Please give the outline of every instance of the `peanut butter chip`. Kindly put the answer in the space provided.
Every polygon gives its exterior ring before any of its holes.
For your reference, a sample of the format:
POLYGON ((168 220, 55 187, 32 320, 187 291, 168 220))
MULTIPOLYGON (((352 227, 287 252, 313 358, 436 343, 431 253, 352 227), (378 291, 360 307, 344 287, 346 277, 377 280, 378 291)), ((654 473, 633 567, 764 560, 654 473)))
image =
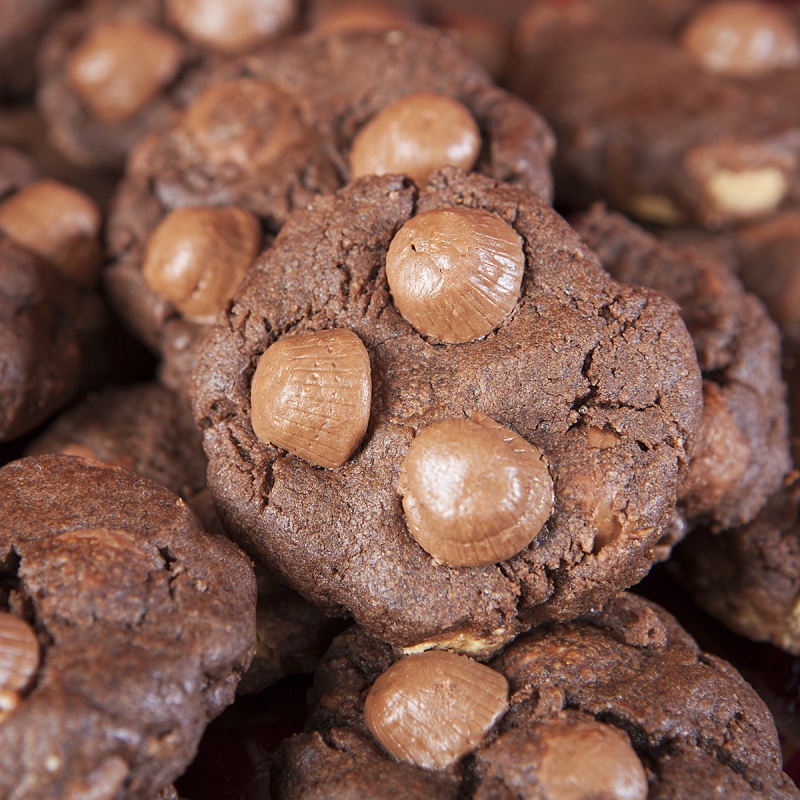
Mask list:
POLYGON ((508 708, 508 685, 505 677, 500 673, 467 657, 438 651, 408 656, 395 663, 375 681, 365 701, 364 716, 368 729, 393 758, 430 769, 444 769, 478 747, 486 735, 508 708))
POLYGON ((533 542, 553 510, 553 483, 540 451, 513 432, 482 414, 473 413, 470 419, 447 419, 427 427, 414 439, 402 464, 398 484, 409 529, 416 540, 437 561, 453 566, 484 566, 507 560, 533 542))
POLYGON ((350 458, 362 440, 366 431, 371 407, 371 378, 369 354, 357 335, 348 330, 335 329, 289 336, 276 342, 261 357, 252 381, 251 394, 251 411, 253 430, 258 438, 288 451, 315 465, 328 468, 339 468, 350 458))
POLYGON ((233 54, 245 52, 278 33, 292 21, 297 11, 297 0, 167 0, 167 12, 170 22, 190 39, 202 45, 225 54, 233 54))
POLYGON ((623 732, 612 726, 595 722, 580 722, 576 724, 554 722, 546 725, 542 734, 546 744, 538 772, 538 783, 543 796, 550 800, 594 800, 599 797, 605 800, 645 800, 648 794, 648 787, 646 773, 628 738, 623 732))
POLYGON ((429 211, 418 215, 405 224, 391 242, 386 259, 386 273, 395 304, 402 315, 422 334, 450 343, 466 343, 486 335, 502 323, 517 303, 525 264, 521 239, 511 226, 495 215, 483 210, 458 208, 429 211))
POLYGON ((151 289, 171 301, 186 319, 200 323, 210 323, 223 305, 233 294, 238 284, 260 250, 262 235, 259 220, 250 212, 237 208, 185 208, 169 213, 152 234, 148 242, 143 265, 143 277, 151 289))
POLYGON ((242 79, 209 87, 187 108, 182 121, 182 128, 203 151, 204 159, 214 165, 232 164, 244 169, 266 165, 274 161, 290 146, 301 138, 302 128, 295 105, 287 95, 265 80, 242 79))
POLYGON ((79 191, 53 180, 41 180, 27 186, 0 205, 0 228, 11 238, 49 261, 69 280, 81 286, 91 286, 96 282, 102 261, 102 248, 99 240, 101 213, 94 201, 79 191))
POLYGON ((6 612, 0 612, 0 689, 12 692, 24 692, 30 685, 39 667, 39 645, 37 637, 30 625, 20 617, 6 612))
POLYGON ((386 107, 361 129, 353 141, 350 162, 353 179, 364 175, 407 174, 420 185, 425 185, 432 172, 449 164, 469 171, 477 158, 481 143, 479 130, 471 114, 461 103, 446 96, 424 92, 409 95, 386 107))
POLYGON ((67 62, 66 71, 68 82, 95 116, 109 124, 124 122, 139 111, 163 88, 171 82, 179 70, 183 56, 183 48, 178 40, 151 25, 131 20, 119 20, 96 25, 71 54, 67 62))
POLYGON ((402 27, 408 23, 407 19, 397 12, 376 3, 359 3, 355 2, 344 4, 332 10, 315 26, 314 30, 323 35, 351 31, 382 31, 402 27))
POLYGON ((753 0, 728 0, 703 7, 692 19, 684 31, 681 40, 681 45, 709 71, 739 77, 759 76, 773 70, 797 67, 800 63, 800 35, 788 13, 774 5, 753 0))

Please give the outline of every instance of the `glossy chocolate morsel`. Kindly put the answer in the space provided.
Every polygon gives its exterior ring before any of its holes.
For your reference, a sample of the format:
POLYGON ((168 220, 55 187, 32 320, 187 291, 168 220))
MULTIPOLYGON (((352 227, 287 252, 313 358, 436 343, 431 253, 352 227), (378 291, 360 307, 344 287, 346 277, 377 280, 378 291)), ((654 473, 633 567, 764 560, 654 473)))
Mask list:
POLYGON ((108 123, 121 123, 136 114, 165 86, 171 82, 179 70, 183 57, 183 47, 177 39, 152 25, 132 20, 118 20, 99 24, 92 29, 71 54, 66 65, 68 82, 96 117, 108 123))
POLYGON ((365 701, 364 716, 367 727, 393 758, 430 769, 445 769, 481 744, 483 739, 508 708, 508 682, 502 674, 467 657, 439 651, 429 652, 408 656, 395 663, 375 681, 365 701))
POLYGON ((421 92, 408 95, 386 107, 364 126, 354 139, 350 159, 352 178, 375 174, 407 174, 420 185, 425 185, 430 175, 439 168, 450 165, 470 171, 478 156, 482 144, 477 124, 467 108, 452 98, 430 92, 421 92))
POLYGON ((297 11, 297 0, 167 0, 166 7, 170 22, 190 39, 201 45, 222 53, 231 55, 245 52, 274 36, 290 24, 297 11))
POLYGON ((291 98, 268 81, 243 78, 209 87, 186 109, 181 124, 181 129, 203 153, 204 159, 212 166, 231 165, 244 170, 275 161, 281 153, 300 138, 303 129, 296 108, 291 98))
POLYGON ((401 313, 419 333, 450 343, 470 342, 482 337, 498 327, 517 304, 525 262, 520 236, 508 224, 495 214, 479 209, 456 208, 429 211, 418 215, 406 223, 392 240, 386 258, 386 273, 395 304, 401 313))
POLYGON ((0 690, 15 692, 23 692, 28 689, 39 667, 39 645, 36 635, 30 625, 23 619, 11 613, 0 612, 0 690))
POLYGON ((400 28, 409 23, 409 19, 394 9, 383 6, 378 3, 360 2, 353 2, 341 5, 323 16, 314 26, 314 30, 321 35, 327 35, 349 31, 382 31, 400 28))
POLYGON ((447 419, 424 428, 412 442, 401 468, 398 484, 409 529, 421 546, 439 562, 454 566, 487 566, 510 558, 532 543, 551 513, 554 500, 552 479, 540 451, 509 429, 478 413, 473 413, 469 419, 447 419))
POLYGON ((252 380, 251 409, 253 430, 260 440, 284 449, 318 466, 333 468, 341 467, 356 450, 364 436, 368 424, 371 404, 371 379, 369 354, 357 335, 348 330, 335 329, 300 334, 282 339, 270 346, 260 359, 252 380))
POLYGON ((648 792, 647 777, 641 762, 632 747, 627 735, 615 727, 594 721, 569 724, 558 720, 545 725, 541 735, 545 745, 538 771, 538 782, 547 800, 593 800, 598 797, 607 800, 645 800, 648 792))
POLYGON ((251 213, 239 208, 186 208, 171 212, 161 222, 149 239, 143 265, 143 277, 151 289, 172 302, 186 319, 200 323, 211 322, 219 309, 233 294, 239 282, 260 250, 262 233, 259 220, 251 213))
POLYGON ((79 286, 90 287, 96 283, 102 260, 102 247, 99 240, 102 216, 97 204, 84 193, 54 180, 45 179, 30 184, 0 204, 0 229, 16 242, 51 262, 64 277, 79 286))
POLYGON ((773 70, 797 67, 800 63, 800 35, 790 16, 783 10, 773 4, 754 0, 725 0, 703 6, 691 20, 681 35, 681 45, 709 71, 739 77, 758 76, 773 70))

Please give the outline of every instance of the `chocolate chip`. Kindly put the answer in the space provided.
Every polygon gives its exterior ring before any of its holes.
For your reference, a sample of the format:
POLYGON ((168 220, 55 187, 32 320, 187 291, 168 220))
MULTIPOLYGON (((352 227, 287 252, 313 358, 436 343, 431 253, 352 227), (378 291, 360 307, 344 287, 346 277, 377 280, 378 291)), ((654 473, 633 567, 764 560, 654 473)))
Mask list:
POLYGON ((540 451, 513 432, 482 414, 473 413, 470 419, 446 419, 425 428, 413 441, 403 462, 398 484, 409 529, 419 544, 438 561, 453 566, 483 566, 507 560, 530 544, 551 514, 553 505, 553 483, 540 451))
POLYGON ((321 467, 338 468, 350 458, 364 437, 369 419, 371 403, 371 378, 369 354, 357 335, 348 330, 334 329, 290 336, 275 342, 260 359, 251 386, 251 413, 253 429, 257 437, 321 467))
POLYGON ((89 287, 96 283, 102 260, 102 249, 99 239, 102 218, 100 210, 94 201, 81 192, 56 181, 45 179, 28 185, 0 205, 0 228, 13 240, 50 261, 64 277, 78 285, 89 287))
POLYGON ((757 76, 774 70, 796 67, 800 62, 800 36, 788 13, 772 4, 748 0, 724 0, 704 7, 694 15, 681 36, 681 45, 709 71, 740 77, 757 76))
POLYGON ((430 769, 444 769, 475 749, 508 708, 508 683, 502 674, 467 657, 439 651, 428 651, 401 659, 380 675, 371 688, 365 702, 364 716, 367 727, 393 758, 430 769))
POLYGON ((31 627, 24 619, 7 612, 0 612, 0 690, 12 692, 23 692, 30 686, 39 667, 39 644, 35 633, 31 627))
POLYGON ((260 250, 262 235, 259 221, 253 214, 242 209, 232 208, 186 208, 171 212, 161 222, 149 239, 143 265, 143 277, 152 290, 170 300, 187 320, 203 323, 211 323, 221 307, 233 294, 238 284, 260 250))
POLYGON ((645 800, 648 794, 648 785, 645 771, 626 734, 612 726, 597 722, 579 722, 575 724, 557 721, 545 725, 540 735, 545 743, 536 781, 542 794, 550 800, 593 800, 600 797, 610 800, 645 800))
POLYGON ((496 215, 483 210, 456 208, 429 211, 418 215, 404 225, 391 242, 386 259, 386 273, 395 304, 403 316, 421 333, 449 343, 466 343, 487 335, 504 321, 517 303, 525 264, 521 238, 511 227, 496 215))
POLYGON ((478 157, 481 141, 477 124, 466 107, 450 97, 428 92, 422 92, 408 95, 386 107, 362 128, 353 141, 350 163, 353 178, 374 174, 407 174, 420 185, 425 185, 432 172, 449 164, 469 171, 478 157))
POLYGON ((354 2, 344 4, 333 9, 322 18, 314 27, 315 32, 324 35, 352 31, 380 31, 396 29, 408 24, 409 20, 397 11, 375 3, 365 3, 354 2))
POLYGON ((203 152, 205 160, 212 166, 233 164, 243 170, 260 166, 273 162, 290 146, 300 139, 302 128, 296 108, 290 97, 265 80, 242 79, 208 87, 185 111, 181 125, 183 133, 189 136, 203 152))
POLYGON ((152 25, 132 20, 117 20, 96 25, 69 56, 66 68, 68 82, 95 116, 104 121, 113 124, 125 121, 142 109, 160 90, 171 82, 179 70, 183 57, 183 48, 178 40, 152 25))
POLYGON ((167 12, 170 22, 190 39, 204 46, 225 54, 235 54, 245 52, 278 33, 292 21, 297 11, 297 0, 166 0, 167 12))

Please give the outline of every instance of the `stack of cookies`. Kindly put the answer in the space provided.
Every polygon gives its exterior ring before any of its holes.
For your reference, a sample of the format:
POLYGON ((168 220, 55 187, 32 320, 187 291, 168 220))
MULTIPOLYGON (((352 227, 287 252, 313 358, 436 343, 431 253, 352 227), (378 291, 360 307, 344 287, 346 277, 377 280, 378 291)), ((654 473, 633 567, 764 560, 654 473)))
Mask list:
MULTIPOLYGON (((0 798, 175 798, 207 724, 241 693, 259 692, 290 674, 316 672, 305 729, 282 743, 271 763, 274 798, 436 797, 642 800, 668 797, 797 798, 768 707, 728 662, 702 650, 666 610, 627 591, 663 561, 704 607, 744 634, 800 653, 800 535, 790 433, 793 366, 780 347, 800 341, 792 291, 800 257, 798 201, 800 20, 794 10, 759 1, 585 0, 455 4, 440 0, 377 3, 315 2, 300 10, 289 0, 87 0, 25 17, 14 1, 0 0, 37 62, 39 112, 0 107, 0 429, 5 522, 0 523, 0 798), (32 117, 47 131, 48 145, 24 142, 32 117)), ((0 92, 23 98, 30 80, 0 59, 0 92)))

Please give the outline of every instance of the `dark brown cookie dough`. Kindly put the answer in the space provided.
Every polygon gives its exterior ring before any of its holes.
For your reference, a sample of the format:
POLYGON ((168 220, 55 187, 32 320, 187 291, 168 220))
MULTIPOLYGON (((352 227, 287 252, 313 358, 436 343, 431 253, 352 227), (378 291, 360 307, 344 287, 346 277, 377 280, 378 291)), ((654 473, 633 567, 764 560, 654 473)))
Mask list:
POLYGON ((0 493, 5 511, 0 528, 0 607, 32 624, 42 650, 42 663, 33 686, 0 725, 0 793, 8 796, 26 785, 30 796, 51 797, 82 794, 100 798, 153 796, 181 773, 192 758, 206 723, 232 701, 236 684, 251 658, 255 642, 255 580, 249 560, 224 537, 208 535, 185 503, 162 486, 125 470, 68 456, 46 455, 16 461, 0 470, 0 493))
POLYGON ((35 66, 35 55, 43 34, 59 12, 68 5, 70 0, 1 0, 0 5, 0 100, 19 99, 30 96, 34 91, 36 79, 35 66))
POLYGON ((0 234, 0 441, 10 440, 32 429, 69 401, 77 391, 80 379, 83 349, 92 318, 96 317, 95 298, 86 296, 70 285, 47 263, 0 234))
POLYGON ((746 525, 716 534, 704 529, 695 530, 684 544, 675 549, 669 569, 688 590, 699 605, 736 632, 756 641, 767 641, 795 655, 800 655, 800 508, 800 485, 796 483, 774 495, 753 521, 746 525))
POLYGON ((682 248, 661 242, 620 215, 598 206, 572 220, 578 232, 598 255, 605 268, 619 281, 652 287, 672 298, 681 307, 681 314, 693 338, 704 377, 704 416, 688 475, 679 495, 679 508, 690 527, 705 523, 717 530, 749 522, 781 484, 792 465, 789 451, 786 388, 781 376, 780 335, 759 301, 745 290, 735 275, 722 263, 691 248, 682 248))
MULTIPOLYGON (((364 699, 376 678, 401 657, 399 653, 355 627, 336 639, 316 671, 314 690, 316 704, 304 732, 284 742, 273 761, 273 795, 277 798, 412 797, 471 798, 552 797, 545 787, 556 763, 564 771, 570 764, 569 754, 548 752, 564 731, 578 727, 616 736, 636 753, 646 778, 646 796, 649 800, 720 795, 729 798, 797 798, 797 789, 781 770, 781 752, 772 717, 754 691, 728 663, 699 649, 691 637, 659 606, 625 593, 600 610, 569 623, 545 625, 516 640, 489 665, 509 680, 509 709, 476 750, 449 770, 433 771, 390 759, 368 730, 364 717, 364 699)), ((589 763, 594 789, 599 789, 610 768, 585 746, 574 754, 578 782, 586 781, 582 773, 589 763)), ((635 797, 628 785, 628 793, 601 796, 635 797)))
MULTIPOLYGON (((800 112, 795 101, 800 65, 743 76, 711 72, 679 44, 684 30, 709 2, 682 4, 683 18, 661 26, 631 28, 590 24, 563 20, 588 3, 562 4, 543 2, 558 19, 557 24, 532 31, 527 53, 515 71, 514 89, 539 109, 554 128, 559 144, 555 167, 559 201, 565 208, 580 209, 599 198, 643 220, 673 225, 691 221, 713 228, 771 214, 781 204, 796 203, 800 194, 800 112)), ((800 38, 800 24, 795 7, 784 5, 785 25, 800 38)), ((626 0, 622 5, 640 6, 639 0, 626 0)), ((766 8, 782 8, 766 2, 766 8)))
POLYGON ((106 271, 106 285, 113 303, 143 342, 166 357, 165 378, 173 389, 183 388, 205 328, 182 318, 173 304, 143 281, 142 266, 148 239, 168 212, 187 206, 236 206, 257 214, 269 232, 277 230, 293 208, 303 208, 319 195, 331 193, 348 180, 350 147, 354 136, 380 109, 409 94, 422 91, 447 95, 466 105, 478 124, 484 144, 475 169, 492 177, 521 184, 548 198, 551 188, 548 161, 554 147, 551 135, 539 116, 522 101, 493 86, 480 66, 456 47, 451 38, 436 29, 411 26, 398 32, 346 32, 324 36, 311 34, 269 46, 250 57, 211 73, 207 81, 210 92, 243 85, 258 99, 250 101, 236 92, 213 114, 196 103, 162 134, 147 137, 133 152, 109 222, 110 249, 116 260, 106 271), (276 151, 262 164, 258 160, 264 141, 275 142, 276 151), (239 151, 248 153, 249 161, 235 162, 239 151))
MULTIPOLYGON (((136 386, 111 388, 89 396, 80 404, 60 415, 29 447, 26 454, 62 453, 86 458, 121 467, 144 476, 163 485, 186 501, 200 517, 208 531, 221 532, 220 523, 204 513, 202 493, 205 489, 206 458, 202 448, 202 438, 196 427, 187 401, 155 383, 136 386)), ((212 512, 214 504, 206 504, 212 512)))
POLYGON ((204 431, 209 464, 208 482, 226 528, 308 599, 333 613, 348 612, 378 636, 407 648, 439 646, 480 653, 492 651, 533 623, 576 616, 644 575, 653 561, 653 549, 671 513, 701 415, 700 378, 691 342, 672 302, 651 291, 615 284, 572 230, 544 202, 524 190, 448 168, 423 192, 393 176, 363 179, 293 216, 270 250, 257 261, 210 333, 195 379, 195 415, 204 431), (415 434, 437 420, 468 415, 476 410, 507 426, 543 452, 555 484, 555 510, 535 543, 495 567, 438 567, 408 533, 397 488, 400 466, 415 434), (482 340, 460 346, 427 342, 395 311, 385 276, 386 251, 396 231, 414 215, 433 208, 483 208, 509 223, 522 238, 526 262, 520 300, 505 323, 482 340), (356 332, 369 354, 372 376, 372 403, 367 434, 355 456, 338 470, 321 470, 257 440, 250 420, 250 384, 258 358, 274 340, 291 333, 339 327, 356 332))

